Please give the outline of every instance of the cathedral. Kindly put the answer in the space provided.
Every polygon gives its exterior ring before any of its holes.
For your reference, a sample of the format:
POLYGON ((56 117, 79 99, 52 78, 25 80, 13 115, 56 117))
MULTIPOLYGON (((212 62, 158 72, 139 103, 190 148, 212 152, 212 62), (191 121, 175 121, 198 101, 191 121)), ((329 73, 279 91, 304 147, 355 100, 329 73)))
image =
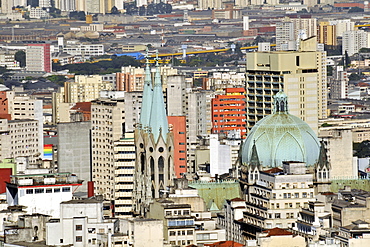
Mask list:
POLYGON ((150 202, 155 198, 159 198, 166 195, 169 191, 169 187, 172 185, 174 177, 174 167, 173 154, 174 144, 173 135, 169 127, 165 106, 159 67, 157 59, 154 83, 152 83, 151 70, 147 60, 145 74, 145 81, 140 118, 140 121, 135 130, 136 162, 135 169, 134 192, 134 214, 145 216, 148 210, 150 202))

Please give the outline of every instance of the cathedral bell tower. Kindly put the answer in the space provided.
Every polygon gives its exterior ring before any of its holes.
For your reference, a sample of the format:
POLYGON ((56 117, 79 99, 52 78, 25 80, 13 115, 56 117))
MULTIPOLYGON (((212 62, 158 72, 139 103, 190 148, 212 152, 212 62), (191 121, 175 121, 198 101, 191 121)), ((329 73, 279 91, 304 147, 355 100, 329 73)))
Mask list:
POLYGON ((175 176, 174 172, 173 155, 174 144, 173 135, 169 128, 165 106, 160 73, 158 62, 158 54, 157 56, 155 78, 152 84, 151 71, 147 57, 142 105, 140 117, 140 122, 137 126, 135 132, 136 159, 135 168, 134 191, 134 214, 145 216, 148 210, 149 206, 153 199, 163 197, 169 192, 169 188, 172 184, 175 176))

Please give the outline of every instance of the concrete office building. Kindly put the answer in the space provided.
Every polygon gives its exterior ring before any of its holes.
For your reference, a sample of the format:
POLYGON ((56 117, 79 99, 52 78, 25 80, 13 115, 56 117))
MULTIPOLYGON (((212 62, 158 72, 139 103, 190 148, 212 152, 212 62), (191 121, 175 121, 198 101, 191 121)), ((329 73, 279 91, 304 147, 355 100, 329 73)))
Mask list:
POLYGON ((369 37, 368 33, 363 30, 354 30, 352 31, 347 31, 343 33, 342 42, 342 54, 345 54, 347 51, 348 56, 351 56, 357 53, 358 53, 361 48, 368 48, 368 43, 369 37))
POLYGON ((336 27, 336 36, 338 37, 342 37, 344 32, 349 31, 353 31, 355 28, 355 22, 354 22, 349 19, 344 19, 340 20, 331 20, 329 21, 330 25, 335 25, 336 27))
POLYGON ((282 89, 288 95, 289 107, 289 112, 307 122, 313 130, 317 133, 318 125, 318 119, 322 119, 327 117, 327 88, 326 65, 326 52, 317 51, 317 44, 315 37, 300 41, 300 51, 262 52, 247 53, 247 69, 246 73, 247 79, 247 123, 248 131, 255 125, 257 121, 272 113, 273 103, 272 96, 282 89))
POLYGON ((123 99, 102 99, 98 100, 92 101, 91 110, 91 122, 92 132, 91 138, 92 150, 92 171, 95 190, 95 194, 102 195, 107 200, 114 200, 114 193, 115 187, 114 179, 115 175, 114 158, 114 141, 119 141, 125 131, 124 125, 125 121, 125 104, 123 99))
POLYGON ((77 200, 69 200, 61 203, 59 207, 61 212, 60 216, 57 217, 46 224, 46 244, 51 246, 66 245, 70 245, 82 247, 83 246, 99 246, 104 245, 109 246, 113 246, 113 235, 118 233, 118 219, 103 219, 103 202, 93 199, 77 200))
POLYGON ((8 158, 27 157, 30 164, 34 164, 41 159, 41 154, 39 151, 39 137, 37 133, 38 131, 38 121, 34 120, 14 120, 0 119, 0 131, 3 135, 0 135, 0 155, 1 159, 8 158))
POLYGON ((87 182, 91 180, 91 175, 92 173, 90 165, 91 165, 91 142, 90 138, 91 122, 89 121, 81 122, 61 123, 57 125, 58 140, 58 168, 59 172, 70 172, 77 175, 81 179, 84 181, 81 187, 79 187, 79 191, 83 192, 87 192, 87 182))
POLYGON ((26 65, 27 71, 32 71, 51 72, 52 70, 52 64, 51 57, 50 44, 28 44, 26 51, 26 65))
POLYGON ((56 218, 60 217, 61 213, 59 205, 61 202, 71 200, 76 186, 81 186, 81 180, 79 180, 77 176, 72 175, 69 173, 48 173, 46 174, 20 175, 13 175, 11 178, 11 182, 7 184, 7 202, 9 206, 21 205, 26 206, 26 211, 28 214, 39 213, 49 215, 56 218))
POLYGON ((317 22, 316 18, 313 18, 309 15, 298 15, 296 16, 284 17, 280 23, 277 23, 276 30, 276 50, 297 50, 297 40, 299 36, 304 34, 307 37, 317 36, 317 22))

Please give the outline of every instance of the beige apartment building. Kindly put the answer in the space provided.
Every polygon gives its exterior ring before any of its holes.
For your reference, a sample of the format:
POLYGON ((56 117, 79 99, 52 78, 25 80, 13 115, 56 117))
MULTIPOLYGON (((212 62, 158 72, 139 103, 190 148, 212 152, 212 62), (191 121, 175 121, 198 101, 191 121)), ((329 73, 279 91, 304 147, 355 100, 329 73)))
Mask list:
POLYGON ((114 196, 115 204, 115 217, 132 217, 133 213, 132 204, 133 206, 133 199, 132 201, 134 183, 135 165, 135 161, 136 157, 135 153, 135 149, 134 132, 130 133, 125 133, 124 137, 118 141, 114 141, 114 158, 115 178, 114 176, 115 188, 114 196))
POLYGON ((277 168, 273 168, 265 171, 260 170, 253 176, 245 176, 243 181, 249 183, 248 190, 246 195, 246 208, 243 214, 243 222, 249 226, 248 231, 244 232, 247 239, 256 239, 256 233, 263 229, 271 229, 276 227, 285 229, 295 227, 296 221, 300 208, 308 206, 308 202, 315 199, 315 193, 313 185, 314 177, 314 173, 306 173, 306 163, 292 162, 283 162, 283 169, 277 168))
POLYGON ((60 88, 57 93, 53 93, 52 100, 53 119, 53 123, 66 122, 70 122, 69 115, 69 110, 71 106, 71 103, 85 102, 89 102, 99 98, 99 93, 102 91, 106 91, 113 90, 115 84, 110 80, 104 80, 104 76, 100 75, 75 75, 75 81, 69 81, 65 82, 64 87, 60 88))
POLYGON ((125 104, 123 100, 98 100, 92 101, 91 110, 92 142, 92 172, 95 189, 95 193, 103 196, 107 200, 114 200, 115 196, 115 166, 114 143, 122 138, 124 132, 125 112, 125 104))
POLYGON ((75 75, 75 82, 65 82, 64 87, 65 92, 64 101, 65 103, 88 102, 97 99, 100 91, 108 91, 113 89, 113 85, 111 82, 103 80, 103 76, 99 75, 75 75))
POLYGON ((19 120, 14 120, 0 119, 0 160, 3 160, 5 158, 28 157, 29 163, 35 163, 40 157, 39 146, 38 125, 38 121, 29 119, 19 120))
MULTIPOLYGON (((127 66, 128 67, 122 67, 120 73, 116 73, 116 84, 115 89, 119 91, 133 92, 136 91, 143 91, 144 85, 145 73, 144 68, 127 66)), ((159 70, 163 84, 162 83, 163 88, 167 88, 167 77, 178 74, 178 70, 169 66, 159 67, 159 70)), ((151 69, 151 77, 154 78, 155 69, 151 69)))
POLYGON ((326 53, 321 51, 317 51, 317 41, 315 36, 300 42, 300 47, 298 51, 257 52, 247 54, 247 70, 246 74, 247 86, 247 123, 248 131, 260 120, 264 117, 272 113, 273 105, 273 95, 282 90, 288 95, 289 113, 300 118, 308 124, 317 134, 318 128, 318 120, 327 117, 327 88, 326 65, 326 53))

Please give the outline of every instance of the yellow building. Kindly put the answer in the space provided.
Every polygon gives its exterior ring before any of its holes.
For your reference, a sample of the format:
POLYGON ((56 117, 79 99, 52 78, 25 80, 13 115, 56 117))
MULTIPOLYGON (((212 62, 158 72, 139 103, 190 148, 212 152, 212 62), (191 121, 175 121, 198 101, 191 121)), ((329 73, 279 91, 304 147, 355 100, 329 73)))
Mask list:
POLYGON ((64 102, 66 103, 89 102, 98 98, 99 98, 99 91, 113 90, 113 85, 111 82, 103 81, 103 77, 100 75, 75 75, 75 82, 65 82, 64 87, 64 102))
POLYGON ((335 46, 337 45, 336 25, 330 24, 329 22, 325 21, 321 22, 320 22, 318 26, 318 42, 326 45, 335 46))
POLYGON ((326 66, 326 52, 317 51, 317 42, 316 37, 312 37, 305 40, 301 40, 299 51, 256 52, 247 54, 247 70, 246 74, 247 86, 247 126, 249 131, 259 120, 272 113, 273 105, 273 96, 282 89, 288 96, 289 112, 303 120, 317 133, 318 127, 318 119, 322 119, 327 117, 327 89, 326 66))

